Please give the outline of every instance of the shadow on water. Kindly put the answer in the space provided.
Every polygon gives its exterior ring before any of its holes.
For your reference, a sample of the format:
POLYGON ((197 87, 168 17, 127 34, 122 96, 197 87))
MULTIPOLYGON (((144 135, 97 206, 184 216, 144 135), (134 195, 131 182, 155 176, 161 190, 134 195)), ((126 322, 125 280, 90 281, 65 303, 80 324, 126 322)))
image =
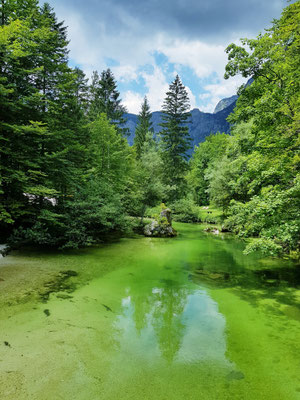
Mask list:
POLYGON ((249 302, 254 306, 257 306, 258 302, 263 299, 272 299, 277 301, 282 304, 299 307, 299 303, 294 291, 300 287, 300 270, 299 266, 285 266, 272 269, 247 269, 241 270, 233 268, 230 272, 216 268, 208 270, 202 267, 195 269, 191 272, 189 277, 193 282, 198 284, 222 288, 231 288, 240 298, 249 302))
POLYGON ((197 231, 195 226, 188 226, 180 228, 184 233, 180 239, 183 243, 186 238, 190 243, 195 242, 194 246, 198 251, 191 258, 187 258, 182 265, 188 274, 189 280, 201 286, 206 286, 209 288, 227 288, 233 290, 236 295, 255 306, 262 300, 267 299, 274 300, 281 304, 295 307, 299 307, 299 297, 297 301, 297 291, 300 287, 300 266, 293 262, 281 259, 263 258, 260 252, 245 256, 243 252, 245 246, 244 242, 239 240, 235 237, 224 235, 215 236, 197 231))

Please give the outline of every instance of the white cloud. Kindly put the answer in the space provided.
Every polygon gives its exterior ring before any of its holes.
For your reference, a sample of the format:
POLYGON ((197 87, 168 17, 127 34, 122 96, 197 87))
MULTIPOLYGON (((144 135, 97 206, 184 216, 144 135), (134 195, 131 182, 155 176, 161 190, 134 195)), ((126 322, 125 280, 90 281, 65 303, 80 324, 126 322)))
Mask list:
POLYGON ((200 96, 195 92, 192 86, 187 87, 192 108, 198 107, 202 110, 211 112, 220 99, 235 94, 237 87, 244 81, 238 77, 227 81, 223 79, 224 70, 227 60, 227 56, 224 51, 225 46, 209 44, 199 40, 191 40, 174 38, 165 33, 145 34, 139 22, 133 18, 129 20, 126 15, 119 10, 119 19, 128 25, 128 30, 118 35, 112 35, 102 21, 98 21, 97 26, 90 27, 83 15, 58 3, 56 10, 59 19, 65 20, 68 30, 70 56, 84 71, 89 78, 93 70, 101 71, 107 67, 106 62, 108 58, 116 60, 120 65, 112 68, 114 74, 118 82, 123 83, 137 82, 140 77, 145 81, 146 93, 141 93, 130 91, 120 93, 124 103, 130 112, 137 112, 140 108, 140 104, 145 94, 147 96, 152 110, 160 110, 170 82, 166 79, 168 63, 159 67, 155 63, 153 55, 156 51, 162 53, 166 56, 169 63, 175 64, 179 71, 182 65, 189 67, 199 79, 209 79, 210 83, 203 88, 206 92, 200 96), (147 64, 153 67, 153 73, 140 72, 140 67, 147 64), (137 30, 143 33, 137 36, 137 30))
POLYGON ((166 78, 163 72, 160 68, 155 65, 153 73, 151 74, 143 72, 142 76, 145 81, 145 85, 148 90, 146 94, 150 105, 151 110, 155 111, 161 109, 165 95, 169 87, 169 85, 166 80, 166 78))
POLYGON ((227 60, 227 55, 225 52, 225 46, 208 44, 198 41, 176 40, 172 42, 160 36, 159 51, 166 55, 171 63, 187 66, 192 69, 199 79, 210 79, 212 83, 206 84, 203 88, 206 92, 195 97, 193 93, 189 90, 189 94, 191 102, 191 108, 198 107, 205 112, 213 112, 216 105, 221 99, 234 95, 241 84, 245 82, 245 79, 238 76, 225 81, 223 77, 227 60))
POLYGON ((137 114, 140 112, 141 106, 143 100, 143 96, 135 92, 130 91, 126 91, 122 102, 126 107, 130 113, 134 113, 137 114))
POLYGON ((128 82, 137 80, 138 76, 138 75, 137 71, 135 67, 131 65, 119 65, 121 66, 116 66, 112 68, 114 75, 117 81, 124 82, 128 82))
POLYGON ((201 101, 206 100, 210 98, 211 96, 211 94, 209 93, 203 93, 199 95, 200 102, 201 101))
POLYGON ((70 54, 71 58, 81 65, 85 72, 91 69, 93 70, 98 63, 100 55, 99 50, 95 49, 90 45, 90 41, 87 35, 85 30, 85 26, 84 22, 81 17, 78 13, 68 13, 66 17, 63 11, 62 14, 62 19, 67 20, 68 30, 68 37, 70 41, 68 48, 70 49, 70 54))
POLYGON ((201 111, 208 112, 213 112, 217 104, 220 100, 224 98, 229 97, 237 93, 238 88, 245 82, 245 79, 240 77, 235 77, 228 80, 223 79, 218 83, 205 85, 204 88, 207 93, 201 94, 199 97, 200 101, 204 101, 204 105, 200 106, 201 111), (209 100, 206 103, 205 100, 209 100))
POLYGON ((226 47, 219 45, 213 45, 204 43, 200 41, 195 41, 179 40, 179 39, 172 41, 160 35, 160 40, 158 46, 158 50, 167 56, 170 62, 181 65, 185 65, 191 68, 199 78, 205 78, 211 76, 212 72, 216 72, 219 78, 224 75, 224 67, 227 61, 227 57, 224 51, 226 47))
POLYGON ((204 89, 209 92, 214 94, 215 96, 225 98, 223 97, 228 97, 236 93, 237 90, 242 83, 245 82, 245 79, 241 77, 236 77, 228 80, 223 80, 219 83, 215 84, 209 84, 204 86, 204 89))
POLYGON ((187 91, 189 97, 190 103, 190 108, 191 110, 195 108, 196 108, 196 98, 194 94, 192 93, 191 89, 187 86, 185 86, 185 88, 187 91))
MULTIPOLYGON (((152 58, 151 54, 153 51, 152 42, 153 38, 150 36, 137 36, 135 33, 137 26, 133 29, 129 29, 118 34, 112 35, 112 33, 107 31, 107 27, 104 22, 98 21, 96 25, 91 26, 81 13, 66 7, 62 4, 58 4, 55 8, 59 20, 64 20, 68 28, 69 47, 70 51, 70 57, 78 63, 86 73, 96 69, 101 70, 106 68, 106 59, 110 58, 118 61, 122 67, 115 67, 114 70, 120 70, 121 73, 123 68, 123 73, 128 74, 129 69, 136 69, 141 65, 151 62, 152 58)), ((133 22, 131 28, 134 28, 133 22)))

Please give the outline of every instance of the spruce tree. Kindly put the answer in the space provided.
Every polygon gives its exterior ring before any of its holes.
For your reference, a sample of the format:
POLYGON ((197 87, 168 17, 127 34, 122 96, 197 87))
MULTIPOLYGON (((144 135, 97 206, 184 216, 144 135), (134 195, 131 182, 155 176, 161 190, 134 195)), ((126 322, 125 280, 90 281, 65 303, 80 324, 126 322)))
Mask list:
POLYGON ((0 50, 0 91, 3 95, 0 99, 0 217, 0 230, 9 231, 11 227, 21 219, 24 221, 28 216, 33 214, 33 203, 28 200, 38 196, 52 196, 53 190, 46 180, 46 175, 43 170, 44 160, 39 156, 42 145, 48 137, 48 132, 40 117, 41 92, 36 85, 41 69, 40 61, 41 53, 41 48, 39 44, 50 39, 52 31, 36 25, 40 10, 36 1, 7 1, 1 3, 2 23, 0 30, 1 43, 0 50))
POLYGON ((146 140, 146 136, 148 132, 153 131, 151 119, 151 115, 150 108, 146 95, 142 104, 141 110, 138 116, 138 124, 135 131, 135 135, 134 142, 136 149, 137 158, 140 158, 143 151, 144 144, 146 140))
POLYGON ((163 104, 162 111, 162 121, 161 125, 163 129, 160 133, 161 139, 162 154, 164 163, 164 177, 165 183, 170 187, 169 199, 171 201, 181 197, 184 193, 185 180, 184 178, 188 165, 187 161, 188 159, 187 151, 191 148, 190 143, 190 137, 187 123, 191 114, 189 113, 190 105, 187 92, 178 75, 170 85, 163 104))
MULTIPOLYGON (((125 223, 122 203, 133 163, 131 151, 127 142, 102 115, 92 125, 88 125, 86 119, 87 112, 88 88, 84 74, 81 70, 71 68, 67 65, 68 57, 66 30, 62 22, 58 22, 52 8, 47 4, 39 8, 37 0, 9 0, 0 2, 0 137, 0 235, 11 244, 30 243, 72 247, 90 244, 105 230, 120 229, 125 223)), ((122 111, 118 94, 112 84, 112 96, 118 111, 122 111)), ((118 117, 107 108, 99 111, 106 112, 113 121, 118 117)), ((109 106, 109 101, 103 105, 109 106)))
POLYGON ((0 100, 0 228, 7 232, 19 226, 26 228, 32 226, 39 217, 48 207, 47 218, 43 215, 44 221, 49 217, 53 220, 47 198, 55 197, 58 203, 70 193, 75 184, 83 156, 82 147, 84 143, 82 131, 80 127, 84 111, 80 111, 79 88, 84 82, 79 82, 78 73, 67 66, 67 51, 66 28, 57 20, 52 8, 46 4, 40 8, 35 0, 17 1, 6 1, 4 24, 0 28, 1 43, 0 48, 0 91, 3 95, 0 100))
POLYGON ((120 94, 117 88, 117 84, 112 72, 109 68, 103 71, 99 77, 98 71, 94 71, 92 77, 92 83, 90 89, 90 104, 89 117, 92 121, 96 119, 99 114, 104 113, 110 121, 116 128, 119 133, 125 136, 128 135, 128 128, 123 127, 126 122, 124 115, 127 111, 125 107, 121 103, 120 94))

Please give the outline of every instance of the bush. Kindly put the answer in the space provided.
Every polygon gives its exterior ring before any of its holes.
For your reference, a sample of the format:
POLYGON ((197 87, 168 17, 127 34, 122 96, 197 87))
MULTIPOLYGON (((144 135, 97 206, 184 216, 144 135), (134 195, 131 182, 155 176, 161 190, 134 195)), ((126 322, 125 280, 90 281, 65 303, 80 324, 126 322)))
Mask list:
POLYGON ((185 198, 177 201, 171 204, 170 207, 173 213, 173 218, 175 221, 182 222, 200 222, 199 213, 199 208, 194 202, 191 198, 185 198))
POLYGON ((262 252, 267 253, 269 248, 269 254, 273 255, 283 253, 299 253, 300 216, 300 180, 296 179, 293 186, 286 190, 273 186, 263 189, 260 195, 254 197, 246 203, 235 201, 231 201, 226 222, 226 226, 232 231, 242 237, 256 237, 260 239, 253 242, 247 247, 246 252, 255 251, 261 244, 262 252))
POLYGON ((74 195, 64 202, 63 206, 53 206, 51 210, 42 209, 34 221, 31 221, 30 226, 22 226, 15 230, 9 239, 9 244, 13 246, 19 246, 25 244, 45 245, 53 247, 66 248, 76 248, 88 246, 101 241, 108 234, 112 232, 120 232, 127 231, 129 227, 119 195, 105 182, 100 183, 91 181, 82 186, 74 195))

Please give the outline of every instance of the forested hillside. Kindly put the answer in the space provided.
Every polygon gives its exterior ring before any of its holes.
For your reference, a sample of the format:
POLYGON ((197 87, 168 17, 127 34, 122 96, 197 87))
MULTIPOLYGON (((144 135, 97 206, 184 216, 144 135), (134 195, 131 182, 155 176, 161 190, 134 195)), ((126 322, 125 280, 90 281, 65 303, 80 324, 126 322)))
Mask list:
POLYGON ((244 237, 256 237, 248 246, 247 250, 261 249, 274 255, 288 253, 296 257, 299 250, 299 70, 299 35, 300 7, 299 2, 289 5, 284 11, 280 20, 274 22, 272 28, 254 39, 242 39, 242 46, 232 44, 227 47, 228 61, 225 73, 226 78, 240 74, 246 78, 253 78, 253 83, 240 89, 236 107, 226 123, 232 125, 232 135, 219 134, 211 136, 195 150, 193 157, 189 160, 194 144, 198 144, 219 122, 221 131, 227 116, 234 107, 234 102, 209 118, 196 110, 191 113, 187 92, 178 74, 170 85, 158 121, 151 121, 151 111, 146 97, 136 120, 135 141, 131 147, 128 143, 129 130, 126 121, 127 110, 122 103, 113 72, 109 69, 93 73, 92 77, 86 77, 83 71, 69 66, 67 30, 64 24, 57 20, 54 10, 48 4, 40 5, 37 0, 8 0, 1 3, 0 52, 0 223, 1 239, 14 245, 35 244, 63 248, 85 246, 98 242, 109 232, 125 232, 131 229, 136 217, 143 217, 147 208, 165 203, 178 213, 192 215, 192 220, 199 220, 199 207, 213 204, 223 209, 226 228, 244 237), (208 126, 203 137, 197 136, 197 126, 205 120, 208 126), (195 128, 193 137, 189 134, 188 125, 191 117, 195 128))
MULTIPOLYGON (((194 146, 197 146, 204 141, 206 137, 213 133, 221 132, 230 133, 230 125, 227 118, 233 110, 235 106, 235 100, 232 103, 215 113, 205 113, 196 108, 191 111, 191 116, 188 122, 189 132, 191 139, 191 148, 188 154, 192 153, 194 146)), ((127 120, 126 125, 128 128, 130 133, 128 139, 129 144, 132 145, 134 141, 135 132, 138 121, 136 114, 124 114, 127 120)), ((151 115, 151 120, 154 132, 154 133, 159 134, 161 127, 160 125, 162 121, 162 112, 158 111, 154 111, 151 115)))

